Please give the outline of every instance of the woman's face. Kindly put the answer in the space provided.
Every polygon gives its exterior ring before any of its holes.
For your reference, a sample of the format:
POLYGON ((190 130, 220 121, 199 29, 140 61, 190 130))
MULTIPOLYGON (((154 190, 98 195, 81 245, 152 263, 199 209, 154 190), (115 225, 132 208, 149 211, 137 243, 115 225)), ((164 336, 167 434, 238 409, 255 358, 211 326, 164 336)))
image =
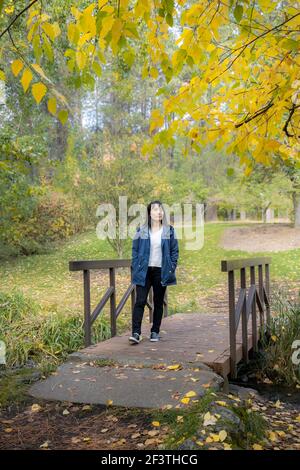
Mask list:
POLYGON ((164 213, 162 208, 159 204, 155 204, 151 206, 151 208, 150 215, 153 220, 157 221, 161 221, 164 213))

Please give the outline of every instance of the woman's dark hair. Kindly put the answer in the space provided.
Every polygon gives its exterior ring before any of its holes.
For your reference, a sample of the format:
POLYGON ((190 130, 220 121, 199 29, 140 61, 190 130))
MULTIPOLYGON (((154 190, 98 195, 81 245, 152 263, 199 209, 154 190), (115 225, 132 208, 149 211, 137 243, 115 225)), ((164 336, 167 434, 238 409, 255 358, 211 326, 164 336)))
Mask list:
POLYGON ((147 224, 150 229, 151 227, 151 216, 150 214, 152 205, 157 204, 163 209, 163 217, 161 221, 161 225, 168 225, 166 214, 163 204, 160 200, 152 200, 147 206, 147 221, 145 224, 146 226, 147 224))

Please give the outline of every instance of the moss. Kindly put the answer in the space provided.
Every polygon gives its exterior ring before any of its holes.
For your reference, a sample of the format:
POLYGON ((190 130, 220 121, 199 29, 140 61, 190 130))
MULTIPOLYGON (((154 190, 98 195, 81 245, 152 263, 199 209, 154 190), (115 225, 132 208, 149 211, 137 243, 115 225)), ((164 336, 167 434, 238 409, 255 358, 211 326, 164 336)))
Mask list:
POLYGON ((16 372, 10 370, 3 372, 0 378, 0 409, 8 406, 12 404, 17 405, 25 402, 29 400, 29 396, 26 394, 31 382, 30 379, 30 375, 32 375, 33 369, 21 369, 16 372))

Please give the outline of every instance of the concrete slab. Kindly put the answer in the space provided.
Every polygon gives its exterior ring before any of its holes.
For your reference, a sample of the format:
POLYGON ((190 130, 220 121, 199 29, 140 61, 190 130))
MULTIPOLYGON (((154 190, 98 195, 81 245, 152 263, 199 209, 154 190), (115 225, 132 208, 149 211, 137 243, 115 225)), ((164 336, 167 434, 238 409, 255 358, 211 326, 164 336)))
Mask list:
POLYGON ((56 373, 32 386, 29 393, 36 398, 71 402, 76 403, 97 404, 106 405, 108 400, 112 400, 113 405, 138 408, 160 408, 166 405, 176 406, 188 391, 194 391, 196 395, 193 400, 203 396, 208 387, 218 391, 223 379, 212 371, 206 370, 195 371, 190 369, 183 369, 174 371, 150 368, 114 367, 107 366, 103 367, 92 366, 87 363, 69 362, 59 367, 56 373))

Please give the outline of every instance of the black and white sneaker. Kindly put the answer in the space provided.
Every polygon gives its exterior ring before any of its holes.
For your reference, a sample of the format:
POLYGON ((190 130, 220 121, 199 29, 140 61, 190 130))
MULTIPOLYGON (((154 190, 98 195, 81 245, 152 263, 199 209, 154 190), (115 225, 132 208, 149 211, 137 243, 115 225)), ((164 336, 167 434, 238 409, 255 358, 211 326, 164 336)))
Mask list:
POLYGON ((160 337, 158 333, 154 332, 151 332, 150 339, 151 342, 155 342, 159 341, 160 337))
POLYGON ((137 344, 142 340, 142 336, 141 335, 137 333, 133 333, 133 334, 134 335, 130 336, 129 341, 133 344, 137 344))

